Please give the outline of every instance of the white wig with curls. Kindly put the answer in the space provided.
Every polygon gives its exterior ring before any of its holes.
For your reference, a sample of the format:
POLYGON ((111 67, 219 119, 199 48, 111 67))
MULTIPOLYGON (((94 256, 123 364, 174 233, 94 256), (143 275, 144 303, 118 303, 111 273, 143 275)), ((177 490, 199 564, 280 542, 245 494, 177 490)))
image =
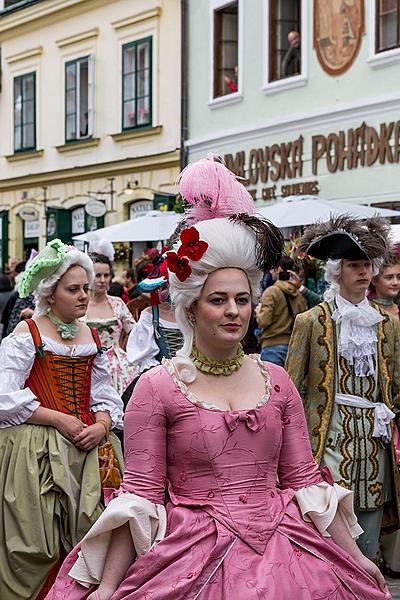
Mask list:
POLYGON ((88 255, 76 249, 74 249, 67 252, 64 260, 56 272, 46 279, 42 279, 38 285, 34 293, 35 297, 35 315, 37 316, 46 314, 50 306, 48 299, 54 291, 58 282, 62 277, 71 267, 80 266, 86 271, 88 278, 89 285, 92 286, 94 279, 94 271, 93 264, 88 255))
MULTIPOLYGON (((189 321, 187 311, 200 296, 204 285, 209 274, 216 270, 226 268, 237 268, 242 270, 247 276, 250 286, 253 303, 257 303, 260 293, 260 281, 263 273, 256 265, 255 253, 256 239, 255 233, 243 223, 230 221, 224 218, 218 218, 199 222, 195 226, 200 235, 200 240, 207 242, 208 248, 199 261, 189 261, 193 273, 182 283, 173 272, 169 274, 170 287, 169 292, 176 311, 176 321, 184 337, 184 346, 178 351, 175 362, 184 383, 190 383, 196 379, 196 368, 189 357, 191 352, 194 338, 194 325, 189 321)), ((175 252, 181 246, 179 241, 174 247, 175 252)))
MULTIPOLYGON (((324 269, 324 279, 328 282, 329 286, 325 291, 323 295, 323 299, 328 302, 334 299, 334 298, 340 289, 340 283, 341 269, 342 259, 327 259, 324 269)), ((382 259, 378 258, 376 259, 372 259, 371 261, 373 269, 372 275, 375 276, 379 273, 380 267, 382 263, 382 259)))

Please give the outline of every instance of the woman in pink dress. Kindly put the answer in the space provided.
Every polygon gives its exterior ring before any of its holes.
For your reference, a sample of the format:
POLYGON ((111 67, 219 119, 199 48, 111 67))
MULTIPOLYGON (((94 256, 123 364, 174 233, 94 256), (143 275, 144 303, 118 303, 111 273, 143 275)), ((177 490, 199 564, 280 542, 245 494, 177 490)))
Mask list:
POLYGON ((98 521, 65 562, 48 599, 89 600, 291 600, 381 600, 390 598, 378 568, 361 554, 354 540, 361 532, 353 511, 352 492, 330 482, 329 474, 321 474, 312 456, 301 399, 284 369, 244 354, 240 342, 245 335, 263 271, 277 265, 284 244, 281 232, 271 224, 255 217, 253 200, 242 185, 218 162, 208 159, 185 168, 180 183, 182 196, 194 206, 185 217, 191 226, 183 230, 168 259, 171 295, 185 343, 176 356, 142 375, 125 413, 126 470, 123 484, 98 521))

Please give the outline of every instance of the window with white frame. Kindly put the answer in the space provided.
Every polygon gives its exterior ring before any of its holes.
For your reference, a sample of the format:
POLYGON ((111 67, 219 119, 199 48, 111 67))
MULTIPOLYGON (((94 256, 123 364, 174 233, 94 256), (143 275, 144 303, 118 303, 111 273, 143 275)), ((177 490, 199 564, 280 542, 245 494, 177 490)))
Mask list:
POLYGON ((87 138, 93 136, 93 56, 89 56, 66 62, 65 67, 65 142, 76 141, 83 138, 87 138))
POLYGON ((152 124, 152 38, 151 37, 132 42, 124 45, 122 49, 122 129, 124 130, 149 126, 152 124))
POLYGON ((238 92, 239 44, 239 12, 238 1, 225 4, 219 8, 214 9, 214 66, 213 98, 215 98, 238 92))
POLYGON ((36 149, 36 73, 30 73, 14 77, 13 85, 14 89, 14 152, 28 151, 36 149))
POLYGON ((376 53, 382 52, 400 47, 400 0, 376 0, 376 53))
POLYGON ((302 74, 301 73, 301 0, 269 0, 269 71, 269 82, 276 81, 302 74))

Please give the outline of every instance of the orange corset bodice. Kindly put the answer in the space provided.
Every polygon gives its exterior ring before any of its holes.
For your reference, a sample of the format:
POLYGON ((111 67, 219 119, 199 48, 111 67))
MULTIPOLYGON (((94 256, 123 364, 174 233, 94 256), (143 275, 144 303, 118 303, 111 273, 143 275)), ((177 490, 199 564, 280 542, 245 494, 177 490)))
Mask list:
MULTIPOLYGON (((33 320, 27 320, 28 325, 35 345, 36 353, 34 364, 25 385, 34 393, 41 406, 74 416, 88 425, 94 423, 94 417, 90 410, 91 371, 96 354, 78 357, 60 356, 44 350, 40 334, 36 324, 33 320)), ((98 349, 100 348, 100 341, 96 332, 91 330, 98 349)))

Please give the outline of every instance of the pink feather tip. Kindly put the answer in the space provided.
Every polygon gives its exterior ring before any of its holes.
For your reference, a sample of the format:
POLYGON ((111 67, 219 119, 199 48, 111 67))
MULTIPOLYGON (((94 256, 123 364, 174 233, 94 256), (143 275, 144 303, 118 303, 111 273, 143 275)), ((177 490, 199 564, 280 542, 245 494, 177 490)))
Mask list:
POLYGON ((192 206, 186 211, 186 220, 191 223, 216 218, 226 217, 237 214, 244 213, 251 215, 255 214, 254 200, 243 185, 236 179, 235 175, 220 162, 214 159, 214 155, 210 154, 206 158, 190 164, 183 169, 177 180, 182 197, 192 206))

